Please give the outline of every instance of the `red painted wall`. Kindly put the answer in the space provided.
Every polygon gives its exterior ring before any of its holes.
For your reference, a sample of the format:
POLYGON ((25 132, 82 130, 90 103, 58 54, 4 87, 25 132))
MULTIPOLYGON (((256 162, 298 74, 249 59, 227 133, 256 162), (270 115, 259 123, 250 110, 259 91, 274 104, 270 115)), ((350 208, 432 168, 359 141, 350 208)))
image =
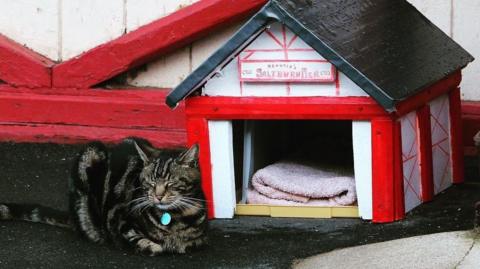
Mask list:
MULTIPOLYGON (((116 142, 127 136, 141 136, 151 140, 158 146, 173 147, 185 145, 186 140, 184 108, 180 107, 173 112, 164 105, 164 99, 168 89, 100 89, 95 86, 121 73, 196 40, 216 29, 247 17, 265 4, 267 0, 203 0, 173 14, 147 25, 63 63, 56 63, 0 35, 0 141, 77 143, 97 139, 109 142, 116 142), (170 39, 163 39, 163 33, 172 33, 170 39)), ((480 102, 463 102, 462 108, 463 126, 463 141, 467 154, 475 154, 472 137, 480 128, 480 102)), ((417 104, 405 103, 403 109, 408 110, 417 104)))

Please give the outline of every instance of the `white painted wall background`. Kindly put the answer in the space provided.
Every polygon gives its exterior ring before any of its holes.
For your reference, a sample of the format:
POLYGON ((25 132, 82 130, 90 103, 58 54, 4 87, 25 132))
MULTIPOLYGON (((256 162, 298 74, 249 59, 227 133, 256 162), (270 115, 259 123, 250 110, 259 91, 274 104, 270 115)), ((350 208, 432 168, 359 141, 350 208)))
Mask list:
MULTIPOLYGON (((199 0, 14 0, 0 0, 0 32, 14 40, 56 61, 67 60, 105 42, 116 38, 145 24, 174 12, 199 0)), ((480 0, 408 0, 413 4, 423 13, 446 33, 451 36, 478 59, 465 70, 462 85, 464 100, 480 100, 480 92, 476 88, 480 85, 477 81, 480 71, 480 0)), ((139 73, 137 77, 129 79, 129 83, 135 86, 174 87, 229 37, 241 24, 237 24, 221 31, 217 31, 210 36, 187 47, 165 56, 149 64, 146 71, 139 73)))

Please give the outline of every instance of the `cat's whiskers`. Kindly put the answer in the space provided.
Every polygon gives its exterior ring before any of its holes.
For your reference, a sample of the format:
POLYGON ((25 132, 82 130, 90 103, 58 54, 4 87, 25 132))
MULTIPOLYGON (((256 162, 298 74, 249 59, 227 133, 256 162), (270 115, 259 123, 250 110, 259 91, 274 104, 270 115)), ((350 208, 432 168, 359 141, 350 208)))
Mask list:
POLYGON ((130 205, 130 204, 144 201, 148 198, 144 197, 138 197, 140 198, 133 199, 126 204, 129 205, 130 205))
POLYGON ((130 193, 142 188, 144 187, 141 186, 139 187, 138 187, 131 189, 127 191, 126 192, 130 193))
POLYGON ((183 197, 178 200, 180 204, 182 204, 183 205, 185 209, 193 208, 198 209, 203 209, 203 205, 202 207, 198 202, 190 200, 186 197, 183 197))
POLYGON ((138 210, 144 206, 145 201, 141 201, 143 202, 140 202, 137 204, 131 207, 130 212, 128 213, 133 213, 138 211, 138 210))
POLYGON ((183 196, 185 197, 181 197, 183 198, 191 200, 193 200, 201 202, 205 202, 207 200, 203 199, 202 199, 190 197, 183 196))
MULTIPOLYGON (((208 201, 204 199, 195 198, 191 197, 183 197, 183 198, 196 202, 196 203, 201 205, 205 203, 206 204, 210 204, 213 202, 209 201, 208 201)), ((202 207, 203 209, 203 206, 202 207)))
POLYGON ((202 205, 200 204, 206 200, 200 199, 189 197, 182 197, 182 200, 193 204, 196 205, 202 205))
POLYGON ((136 198, 140 201, 136 204, 130 209, 129 214, 134 213, 141 213, 148 208, 154 205, 154 203, 149 199, 145 197, 140 197, 144 199, 141 201, 142 199, 136 198))
POLYGON ((181 210, 182 206, 179 202, 179 200, 177 199, 171 204, 172 208, 181 210))
POLYGON ((175 210, 179 210, 182 211, 187 208, 186 204, 182 202, 181 198, 176 198, 170 203, 169 207, 170 207, 175 210))
POLYGON ((149 201, 140 211, 140 215, 141 214, 147 209, 155 205, 149 201))

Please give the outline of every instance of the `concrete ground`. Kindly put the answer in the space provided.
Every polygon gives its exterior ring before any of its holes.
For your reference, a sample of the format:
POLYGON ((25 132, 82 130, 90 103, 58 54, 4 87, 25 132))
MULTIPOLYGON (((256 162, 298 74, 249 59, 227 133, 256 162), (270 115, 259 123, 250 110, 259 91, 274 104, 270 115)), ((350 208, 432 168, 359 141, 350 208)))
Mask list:
POLYGON ((458 231, 413 237, 405 239, 400 239, 386 242, 348 248, 338 250, 323 254, 318 255, 299 262, 293 267, 296 269, 320 269, 335 268, 339 269, 362 268, 376 269, 385 268, 395 268, 399 269, 403 268, 428 269, 450 269, 454 268, 463 269, 476 269, 480 268, 480 243, 479 234, 471 231, 458 231))
MULTIPOLYGON (((478 179, 477 160, 467 159, 467 182, 458 186, 454 186, 438 196, 433 202, 422 205, 409 213, 406 220, 388 224, 375 224, 357 219, 292 219, 249 217, 236 218, 232 220, 211 220, 209 233, 210 241, 206 247, 185 255, 167 255, 159 257, 142 257, 106 246, 98 246, 85 241, 72 232, 47 225, 18 222, 0 222, 0 268, 197 268, 290 268, 292 264, 314 255, 330 252, 324 255, 334 255, 332 250, 421 235, 471 229, 474 215, 473 205, 475 201, 480 200, 480 183, 478 179)), ((37 144, 20 144, 0 143, 0 171, 2 176, 0 180, 0 201, 40 203, 63 211, 67 208, 66 189, 70 163, 81 146, 71 145, 37 144)), ((440 237, 430 241, 439 245, 446 244, 448 237, 440 237)), ((346 258, 338 263, 347 263, 346 258)), ((335 268, 339 268, 340 264, 336 264, 335 268)), ((471 251, 480 252, 475 248, 471 251)))

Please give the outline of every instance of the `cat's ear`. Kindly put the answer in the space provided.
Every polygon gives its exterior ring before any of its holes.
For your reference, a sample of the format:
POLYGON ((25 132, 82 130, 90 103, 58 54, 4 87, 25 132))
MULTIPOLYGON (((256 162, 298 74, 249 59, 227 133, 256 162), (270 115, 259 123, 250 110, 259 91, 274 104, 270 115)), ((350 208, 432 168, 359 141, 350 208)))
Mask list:
POLYGON ((140 157, 145 164, 150 162, 150 161, 147 155, 137 143, 136 141, 133 141, 135 147, 140 157))
POLYGON ((198 144, 194 144, 194 145, 189 148, 189 149, 182 153, 178 159, 177 158, 178 162, 192 166, 190 165, 194 164, 197 164, 198 160, 199 148, 198 144))

